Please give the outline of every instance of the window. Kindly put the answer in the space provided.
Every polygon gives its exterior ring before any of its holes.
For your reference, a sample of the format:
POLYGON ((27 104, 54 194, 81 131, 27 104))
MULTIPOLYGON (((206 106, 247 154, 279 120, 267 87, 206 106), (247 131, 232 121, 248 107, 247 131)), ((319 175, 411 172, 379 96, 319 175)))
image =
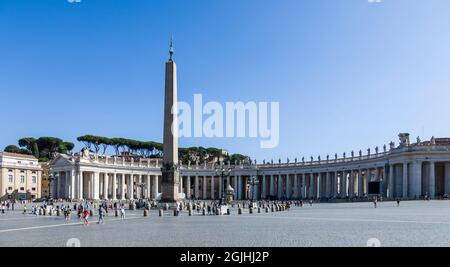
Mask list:
POLYGON ((20 187, 20 191, 24 191, 24 187, 20 187))
POLYGON ((11 191, 14 189, 12 187, 8 187, 8 190, 11 191))
POLYGON ((32 171, 32 174, 36 174, 36 171, 32 171))
POLYGON ((34 187, 31 188, 32 191, 36 191, 36 188, 34 187))
POLYGON ((9 183, 13 183, 13 175, 9 175, 8 177, 8 181, 9 183))
POLYGON ((35 184, 37 183, 37 177, 36 176, 32 176, 32 183, 35 184))
POLYGON ((25 176, 21 175, 20 178, 20 183, 25 183, 25 176))
POLYGON ((25 171, 23 170, 21 170, 21 173, 25 173, 25 171))
POLYGON ((9 169, 8 172, 13 172, 13 170, 9 169))
POLYGON ((21 161, 18 161, 18 164, 21 164, 21 161))

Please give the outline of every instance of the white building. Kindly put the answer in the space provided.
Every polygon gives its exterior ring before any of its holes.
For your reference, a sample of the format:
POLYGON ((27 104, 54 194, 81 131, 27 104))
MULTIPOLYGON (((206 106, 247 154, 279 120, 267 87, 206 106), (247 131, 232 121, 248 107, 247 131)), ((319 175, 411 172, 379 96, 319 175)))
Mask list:
MULTIPOLYGON (((211 199, 219 199, 225 185, 225 178, 220 177, 216 169, 220 167, 231 170, 230 182, 235 191, 236 199, 248 199, 252 196, 257 199, 276 198, 281 199, 334 198, 364 197, 371 193, 380 194, 388 198, 418 198, 426 194, 433 197, 450 193, 450 139, 441 138, 410 144, 408 135, 400 134, 400 146, 394 147, 393 142, 388 149, 385 145, 381 151, 377 148, 372 152, 369 148, 364 155, 361 151, 340 157, 336 155, 332 158, 303 160, 299 161, 257 164, 253 163, 220 166, 216 164, 189 164, 180 166, 180 192, 185 193, 188 198, 211 199), (374 190, 369 192, 369 185, 374 190)), ((111 157, 86 153, 79 153, 71 156, 59 155, 50 164, 50 171, 56 179, 52 184, 52 195, 62 198, 81 199, 123 199, 156 198, 161 190, 161 159, 140 159, 135 161, 131 158, 111 157)))
POLYGON ((41 181, 42 169, 37 160, 34 156, 10 153, 6 152, 0 152, 0 199, 22 199, 41 198, 41 181))

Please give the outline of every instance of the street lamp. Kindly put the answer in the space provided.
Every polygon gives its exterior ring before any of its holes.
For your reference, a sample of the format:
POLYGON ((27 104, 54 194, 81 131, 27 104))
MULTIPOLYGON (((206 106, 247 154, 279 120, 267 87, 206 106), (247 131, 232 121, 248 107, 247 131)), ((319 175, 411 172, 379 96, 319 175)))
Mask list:
POLYGON ((232 169, 231 167, 226 168, 223 166, 218 166, 220 167, 216 167, 215 170, 216 175, 220 175, 222 182, 222 190, 221 198, 219 204, 220 206, 225 200, 225 192, 229 186, 230 187, 229 181, 228 177, 230 176, 232 169))

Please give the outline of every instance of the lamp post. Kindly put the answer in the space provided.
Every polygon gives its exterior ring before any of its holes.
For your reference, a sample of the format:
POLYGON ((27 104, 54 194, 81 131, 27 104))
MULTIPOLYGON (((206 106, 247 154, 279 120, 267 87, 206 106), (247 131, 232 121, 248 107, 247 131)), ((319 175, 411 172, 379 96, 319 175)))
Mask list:
POLYGON ((219 204, 220 206, 225 200, 225 193, 227 186, 228 184, 229 186, 229 179, 228 179, 231 173, 232 169, 231 167, 225 168, 224 166, 220 166, 215 169, 215 171, 216 175, 220 175, 222 182, 222 192, 219 204), (227 179, 224 179, 225 178, 227 179))

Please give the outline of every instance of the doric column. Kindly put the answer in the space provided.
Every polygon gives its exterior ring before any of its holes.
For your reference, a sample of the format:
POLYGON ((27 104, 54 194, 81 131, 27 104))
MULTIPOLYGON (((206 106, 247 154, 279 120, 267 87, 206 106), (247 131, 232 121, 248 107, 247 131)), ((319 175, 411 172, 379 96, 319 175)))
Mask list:
POLYGON ((309 198, 313 198, 314 196, 314 173, 312 173, 310 174, 309 183, 309 192, 308 196, 309 198))
POLYGON ((115 173, 113 173, 112 178, 112 200, 116 200, 117 198, 117 174, 115 173))
POLYGON ((56 182, 56 191, 55 189, 56 193, 52 196, 55 197, 56 195, 56 198, 61 198, 62 196, 61 188, 62 184, 62 178, 59 172, 58 174, 57 172, 56 179, 57 177, 56 182))
POLYGON ((198 175, 195 176, 194 185, 194 198, 197 199, 199 198, 199 179, 198 175))
POLYGON ((274 176, 272 173, 270 176, 270 195, 273 196, 275 195, 275 187, 274 176))
POLYGON ((422 189, 421 185, 422 179, 422 162, 420 161, 415 161, 413 164, 413 173, 412 178, 413 182, 411 187, 410 187, 412 192, 411 192, 410 196, 413 197, 419 197, 421 194, 422 189))
POLYGON ((83 198, 83 172, 80 170, 79 170, 76 175, 77 177, 77 196, 78 200, 84 199, 83 198))
POLYGON ((158 189, 159 185, 158 184, 158 175, 154 175, 152 179, 152 192, 153 198, 157 199, 156 198, 158 197, 158 192, 159 194, 158 189))
POLYGON ((322 181, 322 176, 321 172, 319 172, 317 178, 317 195, 316 195, 319 199, 323 196, 322 181))
POLYGON ((109 181, 109 177, 108 173, 105 173, 104 176, 103 192, 104 196, 103 194, 103 199, 107 200, 109 199, 108 196, 109 181))
POLYGON ((121 174, 120 185, 120 198, 121 200, 125 200, 125 182, 126 176, 125 174, 121 174))
POLYGON ((363 180, 362 171, 361 169, 358 169, 358 196, 361 197, 364 195, 364 184, 363 180))
POLYGON ((350 197, 354 197, 354 184, 355 174, 354 170, 351 170, 350 172, 350 176, 349 191, 349 195, 350 197))
POLYGON ((393 198, 394 196, 395 179, 394 178, 395 173, 394 170, 395 166, 394 164, 390 164, 389 167, 389 176, 388 193, 387 191, 388 195, 389 198, 393 198))
POLYGON ((280 174, 278 174, 278 193, 277 195, 278 199, 281 199, 283 195, 282 179, 282 175, 280 174))
POLYGON ((336 171, 334 172, 333 187, 333 196, 336 198, 338 195, 338 172, 336 171))
POLYGON ((202 199, 207 199, 207 193, 206 195, 207 189, 207 180, 206 176, 203 176, 202 191, 203 191, 202 194, 202 199))
POLYGON ((295 199, 299 198, 299 193, 298 178, 298 174, 294 174, 294 198, 297 198, 295 199))
POLYGON ((429 184, 430 188, 428 189, 428 193, 432 199, 433 198, 436 196, 436 164, 433 162, 435 161, 430 161, 430 179, 429 184))
POLYGON ((180 175, 179 178, 179 193, 185 193, 184 190, 184 181, 183 176, 180 175))
POLYGON ((134 198, 134 174, 130 174, 128 182, 128 199, 133 200, 134 198))
POLYGON ((328 170, 326 173, 326 186, 325 184, 326 189, 326 193, 325 193, 327 198, 330 198, 331 196, 331 178, 330 173, 328 170))
POLYGON ((187 176, 186 185, 186 197, 187 199, 191 199, 191 176, 187 176))
POLYGON ((308 198, 307 197, 307 192, 306 179, 306 175, 307 174, 303 173, 301 175, 302 183, 301 181, 302 185, 301 184, 302 191, 301 189, 302 199, 308 198))
POLYGON ((450 163, 448 162, 446 162, 444 168, 444 194, 450 194, 450 163))
POLYGON ((242 198, 242 177, 240 174, 238 177, 238 183, 237 187, 238 189, 237 196, 238 194, 238 199, 241 200, 242 198))
POLYGON ((236 201, 237 197, 237 186, 238 188, 237 183, 237 176, 233 176, 233 186, 232 186, 234 189, 234 195, 233 197, 236 201))
POLYGON ((219 183, 219 200, 222 196, 223 186, 223 183, 222 176, 220 176, 218 177, 219 183))
POLYGON ((93 192, 93 198, 94 200, 98 200, 100 199, 99 195, 100 187, 100 181, 99 174, 98 172, 94 172, 92 184, 93 192))
POLYGON ((341 182, 341 197, 346 198, 347 196, 347 182, 346 171, 344 170, 342 171, 341 182))
POLYGON ((262 178, 262 199, 265 199, 267 195, 266 180, 266 175, 263 175, 262 178))
POLYGON ((365 192, 368 197, 369 191, 369 184, 371 177, 371 170, 369 167, 366 171, 366 176, 365 187, 365 189, 366 187, 365 192))
POLYGON ((291 198, 291 194, 292 190, 290 182, 290 175, 288 174, 286 174, 286 199, 290 199, 291 198))
POLYGON ((211 184, 210 182, 211 186, 211 193, 210 193, 211 195, 211 199, 215 199, 215 195, 214 180, 214 176, 211 176, 211 184))
POLYGON ((404 162, 406 163, 403 163, 403 167, 402 184, 402 193, 404 198, 408 197, 408 163, 404 162))

